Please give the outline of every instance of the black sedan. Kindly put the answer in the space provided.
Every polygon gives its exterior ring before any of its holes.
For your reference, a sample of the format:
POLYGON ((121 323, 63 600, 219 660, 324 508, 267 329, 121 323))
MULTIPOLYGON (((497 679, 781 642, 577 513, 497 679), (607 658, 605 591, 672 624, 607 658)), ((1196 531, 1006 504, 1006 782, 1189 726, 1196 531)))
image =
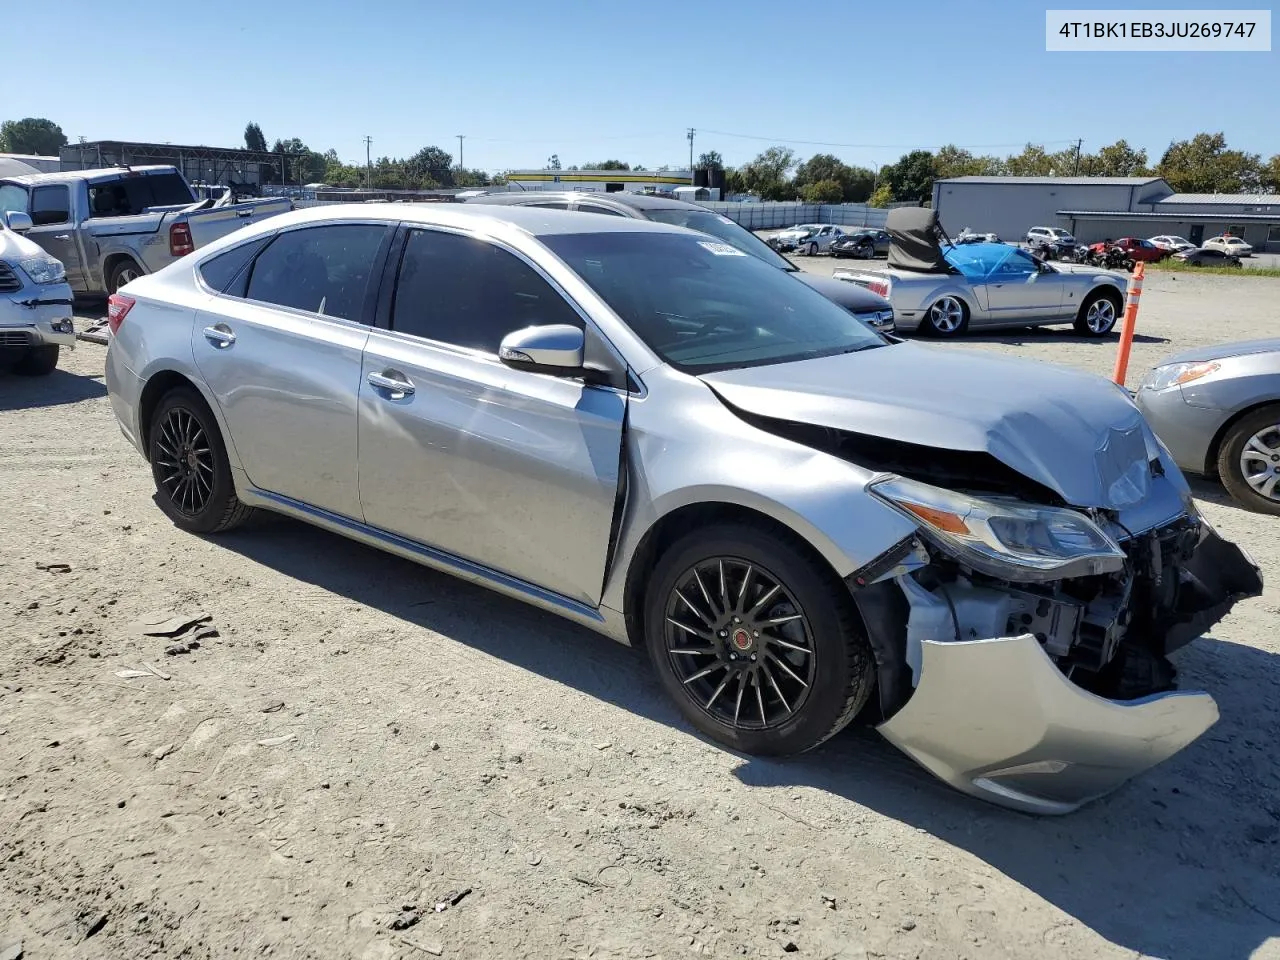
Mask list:
POLYGON ((839 238, 830 246, 831 257, 842 258, 870 259, 878 255, 888 255, 890 243, 890 236, 885 230, 858 230, 839 238))
POLYGON ((1172 255, 1171 260, 1175 262, 1193 266, 1242 267, 1240 257, 1216 249, 1203 247, 1194 249, 1180 251, 1172 255))

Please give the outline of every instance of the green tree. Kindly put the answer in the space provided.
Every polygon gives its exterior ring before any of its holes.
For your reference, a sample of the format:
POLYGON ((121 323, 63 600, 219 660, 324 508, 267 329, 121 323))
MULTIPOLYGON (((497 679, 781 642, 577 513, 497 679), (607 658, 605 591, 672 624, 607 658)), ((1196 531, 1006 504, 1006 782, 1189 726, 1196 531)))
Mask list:
POLYGON ((631 166, 623 161, 611 159, 595 163, 585 163, 581 165, 582 169, 591 170, 622 171, 627 171, 631 170, 631 166))
POLYGON ((436 146, 427 146, 420 150, 404 163, 406 175, 418 182, 444 186, 452 186, 454 182, 454 174, 451 154, 436 146))
POLYGON ((47 119, 41 118, 25 118, 20 120, 4 121, 0 126, 0 152, 4 152, 45 156, 57 156, 60 148, 68 142, 60 126, 47 119))
POLYGON ((841 200, 830 202, 864 202, 872 192, 875 178, 871 171, 861 167, 850 166, 831 154, 817 154, 797 167, 794 179, 795 185, 804 196, 806 188, 829 181, 837 183, 841 188, 841 200))
POLYGON ((767 149, 750 162, 744 165, 739 172, 746 190, 756 194, 764 200, 791 200, 797 195, 795 189, 788 179, 788 173, 796 164, 794 151, 785 147, 775 146, 767 149))
POLYGON ((1280 193, 1280 154, 1272 156, 1262 168, 1261 177, 1261 186, 1269 192, 1280 193))
POLYGON ((702 153, 695 164, 695 169, 722 170, 724 166, 721 155, 716 151, 713 150, 702 153))
MULTIPOLYGON (((1011 176, 1050 176, 1054 171, 1054 158, 1047 153, 1042 145, 1027 143, 1020 154, 1012 155, 1005 160, 1005 174, 1011 176)), ((1071 170, 1067 170, 1060 173, 1070 174, 1071 170)), ((1074 147, 1071 154, 1074 156, 1074 147)))
POLYGON ((553 154, 548 159, 546 165, 546 169, 557 171, 561 170, 561 162, 557 154, 553 154))
POLYGON ((249 122, 244 131, 244 136, 245 148, 250 151, 267 152, 267 145, 265 137, 259 125, 255 122, 249 122))
POLYGON ((988 176, 999 175, 1003 170, 1005 161, 993 156, 976 156, 969 151, 949 143, 940 148, 934 156, 934 169, 937 180, 967 176, 988 176))
POLYGON ((916 150, 903 155, 896 163, 882 168, 880 174, 880 179, 888 185, 894 197, 903 200, 925 201, 931 199, 933 182, 936 177, 933 154, 925 150, 916 150))
POLYGON ((843 185, 838 181, 831 178, 813 183, 806 184, 801 187, 801 194, 805 202, 819 204, 838 204, 843 202, 845 193, 843 185))
POLYGON ((1231 193, 1246 192, 1260 189, 1264 177, 1260 155, 1227 149, 1224 133, 1198 133, 1190 140, 1171 143, 1154 172, 1165 179, 1176 191, 1191 193, 1231 193))
POLYGON ((894 196, 888 183, 881 183, 872 194, 868 202, 869 206, 877 208, 884 208, 894 201, 894 196))
POLYGON ((1150 172, 1147 166, 1148 158, 1146 149, 1133 149, 1123 138, 1112 144, 1101 148, 1098 152, 1081 158, 1080 171, 1081 175, 1119 177, 1147 176, 1150 172))

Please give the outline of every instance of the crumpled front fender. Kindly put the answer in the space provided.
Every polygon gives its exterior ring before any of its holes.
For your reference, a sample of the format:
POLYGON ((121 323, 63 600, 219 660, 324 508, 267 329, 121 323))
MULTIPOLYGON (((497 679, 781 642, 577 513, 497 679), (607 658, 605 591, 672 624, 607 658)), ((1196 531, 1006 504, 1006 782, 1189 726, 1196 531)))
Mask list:
POLYGON ((1089 693, 1068 681, 1031 634, 961 642, 923 641, 920 680, 907 705, 877 728, 888 740, 942 780, 965 793, 1023 812, 1064 815, 1107 793, 1187 746, 1218 720, 1218 709, 1213 699, 1204 692, 1170 692, 1132 701, 1112 701, 1089 693))

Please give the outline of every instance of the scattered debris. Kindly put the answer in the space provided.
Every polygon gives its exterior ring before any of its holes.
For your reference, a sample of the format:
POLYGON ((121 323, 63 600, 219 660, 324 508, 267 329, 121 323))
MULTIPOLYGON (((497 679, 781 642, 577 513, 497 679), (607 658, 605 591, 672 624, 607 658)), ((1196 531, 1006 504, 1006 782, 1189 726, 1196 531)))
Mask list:
POLYGON ((259 707, 259 712, 268 713, 274 713, 282 710, 285 705, 284 701, 276 699, 270 699, 263 702, 259 707))
POLYGON ((404 908, 389 924, 391 930, 407 930, 421 921, 421 913, 415 908, 404 908))
POLYGON ((146 636, 167 637, 177 637, 197 626, 211 621, 212 617, 204 613, 183 614, 163 610, 149 612, 138 618, 134 625, 138 632, 146 636))
POLYGON ((23 944, 21 939, 13 939, 0 942, 0 960, 20 960, 23 956, 23 944))
POLYGON ((144 677, 153 677, 154 675, 151 671, 143 669, 124 669, 115 671, 115 676, 124 679, 144 677))
POLYGON ((917 925, 915 921, 911 919, 907 919, 901 923, 901 929, 908 932, 914 930, 917 925))
POLYGON ((596 749, 601 751, 606 750, 612 747, 612 742, 601 742, 594 745, 596 749))
POLYGON ((149 671, 161 680, 168 681, 172 679, 170 675, 161 671, 149 662, 144 662, 143 666, 149 671))
POLYGON ((71 572, 71 566, 66 563, 57 562, 51 563, 36 563, 37 569, 52 573, 67 573, 71 572))
POLYGON ((435 912, 439 913, 451 907, 456 906, 467 896, 472 892, 472 888, 468 887, 460 890, 451 891, 436 902, 434 908, 435 912))
POLYGON ((268 747, 281 745, 297 738, 295 732, 283 735, 262 739, 257 741, 258 745, 268 747))
POLYGON ((86 940, 96 935, 104 929, 108 921, 108 915, 104 911, 81 918, 84 930, 82 939, 86 940))
POLYGON ((782 945, 783 951, 788 953, 797 952, 799 949, 798 945, 792 940, 787 940, 782 945))
POLYGON ((826 894, 821 894, 821 900, 823 904, 828 910, 836 910, 836 901, 834 897, 826 894))
POLYGON ((529 853, 526 858, 527 863, 531 866, 538 866, 542 860, 542 855, 539 853, 529 853))
POLYGON ((104 318, 92 322, 76 334, 77 339, 102 345, 108 345, 110 337, 108 321, 104 318))
POLYGON ((422 944, 402 937, 397 939, 404 945, 423 952, 433 956, 442 956, 443 952, 442 948, 437 946, 422 944))
POLYGON ((160 746, 151 751, 151 756, 158 760, 163 759, 172 753, 176 748, 176 744, 171 742, 160 746))
POLYGON ((434 751, 438 751, 440 748, 440 744, 436 741, 430 741, 430 750, 434 751))

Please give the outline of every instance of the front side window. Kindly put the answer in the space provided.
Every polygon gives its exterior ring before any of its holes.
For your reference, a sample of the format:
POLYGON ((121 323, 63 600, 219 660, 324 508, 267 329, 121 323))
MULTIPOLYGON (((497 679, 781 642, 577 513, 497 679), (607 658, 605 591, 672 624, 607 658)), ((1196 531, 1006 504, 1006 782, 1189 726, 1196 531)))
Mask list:
POLYGON ((287 231, 278 235, 254 262, 248 280, 246 295, 248 299, 358 322, 368 322, 368 293, 379 250, 389 228, 378 224, 334 224, 287 231))
POLYGON ((25 188, 14 184, 1 184, 0 189, 0 211, 5 213, 14 212, 28 213, 28 196, 25 188))
POLYGON ((70 222, 70 191, 66 185, 36 187, 32 190, 30 215, 34 226, 60 224, 70 222))
POLYGON ((625 215, 615 210, 597 204, 579 203, 576 209, 579 211, 620 217, 625 215))
POLYGON ((676 233, 611 233, 546 235, 541 241, 576 272, 661 359, 679 369, 696 373, 800 360, 882 346, 886 342, 850 313, 798 280, 725 242, 676 233))
POLYGON ((395 331, 496 355, 502 338, 511 332, 533 325, 566 324, 582 327, 584 322, 563 296, 526 263, 513 254, 483 240, 456 234, 415 229, 408 236, 400 266, 392 311, 391 326, 395 331))

